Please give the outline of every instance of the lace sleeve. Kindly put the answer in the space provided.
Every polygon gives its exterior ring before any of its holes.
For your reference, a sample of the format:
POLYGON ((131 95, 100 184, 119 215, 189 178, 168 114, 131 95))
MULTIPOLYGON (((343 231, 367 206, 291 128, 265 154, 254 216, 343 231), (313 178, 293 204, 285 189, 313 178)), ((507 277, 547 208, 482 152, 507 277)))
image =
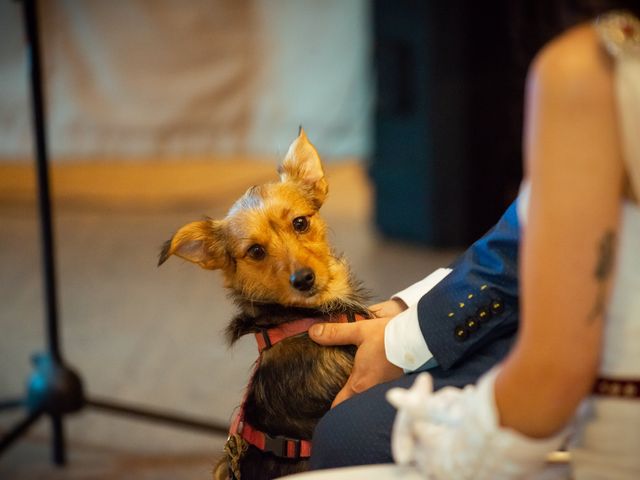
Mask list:
POLYGON ((636 198, 640 199, 640 137, 637 133, 640 129, 640 21, 629 12, 612 12, 598 18, 595 24, 596 30, 604 46, 614 59, 615 63, 615 92, 620 122, 621 137, 623 154, 631 186, 636 198))
POLYGON ((495 368, 480 379, 477 385, 470 385, 461 390, 450 386, 433 393, 432 378, 427 374, 420 374, 409 390, 391 389, 387 395, 388 400, 399 410, 394 423, 391 442, 393 456, 396 462, 402 465, 414 465, 428 480, 510 480, 526 478, 540 473, 545 469, 547 456, 563 444, 571 431, 572 424, 554 436, 543 439, 529 438, 512 429, 500 426, 494 395, 494 383, 499 369, 495 368))
POLYGON ((640 21, 629 12, 611 12, 599 18, 595 24, 596 30, 604 46, 614 59, 615 91, 621 133, 622 149, 630 183, 636 198, 640 199, 640 136, 638 132, 640 128, 640 21))
POLYGON ((619 12, 618 11, 608 13, 599 17, 595 23, 596 30, 603 44, 612 56, 617 57, 629 55, 635 56, 640 55, 640 21, 630 13, 625 11, 619 12))

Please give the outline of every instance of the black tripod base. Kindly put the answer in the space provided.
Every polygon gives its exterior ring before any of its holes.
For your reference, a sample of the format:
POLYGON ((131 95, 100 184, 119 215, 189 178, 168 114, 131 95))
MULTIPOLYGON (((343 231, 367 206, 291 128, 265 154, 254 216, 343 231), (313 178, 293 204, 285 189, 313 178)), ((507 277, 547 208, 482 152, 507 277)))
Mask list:
POLYGON ((0 454, 4 451, 23 435, 27 432, 30 427, 44 414, 40 411, 30 413, 10 429, 0 440, 0 454))
POLYGON ((0 402, 0 408, 5 409, 26 406, 28 414, 5 434, 0 440, 0 454, 23 435, 41 417, 46 414, 51 418, 52 432, 53 462, 57 465, 63 465, 66 460, 64 433, 64 428, 62 419, 64 415, 77 411, 84 406, 85 401, 81 379, 76 373, 59 359, 49 353, 41 353, 33 356, 32 361, 34 369, 29 379, 26 400, 11 400, 0 402))
POLYGON ((78 374, 59 360, 48 354, 38 354, 33 357, 34 370, 29 380, 26 400, 16 399, 0 401, 0 411, 26 406, 28 414, 0 438, 0 454, 10 447, 13 443, 23 436, 33 424, 45 415, 50 416, 52 428, 52 450, 53 462, 60 466, 66 464, 66 450, 63 419, 65 415, 76 412, 88 406, 102 411, 166 424, 226 436, 228 431, 227 426, 214 423, 204 419, 136 406, 108 399, 94 399, 85 397, 82 382, 78 374))
POLYGON ((82 382, 78 374, 59 359, 54 358, 50 353, 40 353, 33 355, 32 360, 34 370, 29 379, 26 403, 27 407, 31 412, 40 410, 46 413, 54 415, 61 415, 78 411, 84 406, 85 400, 82 382))

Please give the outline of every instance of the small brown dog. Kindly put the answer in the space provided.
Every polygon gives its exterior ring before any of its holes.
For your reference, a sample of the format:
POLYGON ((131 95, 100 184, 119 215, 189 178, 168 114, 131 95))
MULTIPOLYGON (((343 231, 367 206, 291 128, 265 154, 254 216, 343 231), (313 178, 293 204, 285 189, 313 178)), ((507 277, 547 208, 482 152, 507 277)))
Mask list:
POLYGON ((230 431, 223 458, 213 472, 216 479, 270 479, 306 470, 310 453, 310 441, 314 428, 348 378, 353 364, 354 347, 322 347, 310 340, 305 330, 315 321, 352 321, 356 315, 365 319, 371 316, 364 304, 365 297, 358 283, 354 280, 344 259, 333 252, 326 241, 326 226, 318 213, 327 195, 328 187, 317 151, 301 129, 279 169, 280 181, 251 187, 232 207, 224 219, 195 221, 180 228, 164 246, 160 255, 159 265, 173 254, 207 269, 220 269, 240 312, 227 327, 227 334, 231 345, 244 334, 255 333, 261 351, 239 412, 230 431))

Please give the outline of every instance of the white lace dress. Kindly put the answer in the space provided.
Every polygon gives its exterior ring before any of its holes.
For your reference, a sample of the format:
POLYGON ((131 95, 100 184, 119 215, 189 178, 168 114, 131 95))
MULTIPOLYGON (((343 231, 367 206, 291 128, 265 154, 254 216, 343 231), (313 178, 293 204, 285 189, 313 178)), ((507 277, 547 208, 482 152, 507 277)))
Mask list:
MULTIPOLYGON (((603 356, 600 372, 601 378, 596 387, 602 394, 596 394, 587 403, 588 409, 577 444, 571 452, 574 477, 578 480, 605 479, 640 479, 640 206, 630 201, 624 204, 618 250, 618 259, 611 300, 607 310, 603 356)), ((597 24, 597 29, 604 44, 614 58, 616 89, 625 160, 632 190, 636 198, 640 198, 640 22, 627 14, 614 13, 603 17, 597 24)))

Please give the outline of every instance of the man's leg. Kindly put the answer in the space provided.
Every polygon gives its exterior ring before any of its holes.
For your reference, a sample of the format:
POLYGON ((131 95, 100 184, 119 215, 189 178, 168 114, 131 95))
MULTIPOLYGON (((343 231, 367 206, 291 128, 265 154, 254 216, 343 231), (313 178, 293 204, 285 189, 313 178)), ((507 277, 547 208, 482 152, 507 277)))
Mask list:
MULTIPOLYGON (((386 400, 386 391, 394 387, 410 388, 417 376, 417 372, 374 387, 345 401, 329 411, 319 422, 314 432, 311 462, 311 469, 322 469, 356 465, 387 463, 393 462, 390 444, 391 433, 396 411, 386 400)), ((433 376, 434 391, 447 386, 462 387, 476 382, 480 376, 504 358, 510 349, 515 337, 514 333, 510 333, 503 337, 494 339, 492 343, 488 345, 451 369, 445 370, 438 366, 427 371, 433 376)))
POLYGON ((311 465, 312 469, 336 468, 346 466, 385 463, 393 462, 390 445, 391 432, 396 410, 385 399, 386 390, 395 387, 409 388, 417 376, 411 373, 391 382, 379 385, 349 399, 332 409, 320 420, 314 432, 311 465))

